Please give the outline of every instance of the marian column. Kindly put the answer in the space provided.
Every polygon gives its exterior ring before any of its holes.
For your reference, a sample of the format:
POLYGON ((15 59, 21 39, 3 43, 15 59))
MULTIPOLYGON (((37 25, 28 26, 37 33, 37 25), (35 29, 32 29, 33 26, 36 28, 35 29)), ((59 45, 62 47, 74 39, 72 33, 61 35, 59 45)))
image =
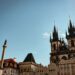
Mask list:
POLYGON ((4 58, 5 50, 7 46, 6 47, 7 40, 5 40, 3 47, 2 55, 1 60, 1 69, 3 69, 4 58))
POLYGON ((5 40, 3 47, 2 55, 1 60, 0 72, 0 75, 4 74, 3 73, 3 67, 4 59, 5 49, 7 46, 6 47, 7 40, 5 40))

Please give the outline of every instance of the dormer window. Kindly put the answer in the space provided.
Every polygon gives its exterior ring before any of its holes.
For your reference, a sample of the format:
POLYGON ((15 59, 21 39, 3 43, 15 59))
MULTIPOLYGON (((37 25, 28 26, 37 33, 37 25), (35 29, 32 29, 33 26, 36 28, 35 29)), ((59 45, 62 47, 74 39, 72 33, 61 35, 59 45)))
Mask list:
POLYGON ((5 63, 6 68, 8 65, 8 63, 5 63))
POLYGON ((13 65, 14 64, 10 63, 10 66, 13 67, 13 65))
POLYGON ((14 64, 14 67, 17 68, 17 64, 14 64))

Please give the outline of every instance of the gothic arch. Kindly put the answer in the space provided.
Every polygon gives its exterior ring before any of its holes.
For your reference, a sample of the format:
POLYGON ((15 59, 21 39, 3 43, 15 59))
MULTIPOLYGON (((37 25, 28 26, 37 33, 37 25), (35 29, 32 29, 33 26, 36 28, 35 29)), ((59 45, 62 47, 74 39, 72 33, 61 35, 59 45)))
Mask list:
POLYGON ((67 57, 65 56, 63 56, 62 59, 67 60, 67 57))

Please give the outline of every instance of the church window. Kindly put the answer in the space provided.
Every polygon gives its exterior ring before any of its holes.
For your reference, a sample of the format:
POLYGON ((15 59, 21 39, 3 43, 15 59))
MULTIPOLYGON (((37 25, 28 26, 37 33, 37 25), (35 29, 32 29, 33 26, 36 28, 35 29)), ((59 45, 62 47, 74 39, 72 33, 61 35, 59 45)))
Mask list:
POLYGON ((63 68, 64 67, 61 67, 61 71, 63 68))
POLYGON ((20 71, 21 72, 23 72, 22 68, 20 71))
POLYGON ((8 63, 5 63, 6 68, 8 65, 8 63))
POLYGON ((48 75, 48 73, 45 73, 45 75, 48 75))
POLYGON ((55 51, 56 48, 56 45, 54 43, 53 47, 55 51))
POLYGON ((26 69, 24 69, 24 72, 26 72, 26 69))
POLYGON ((71 41, 71 45, 73 48, 74 44, 74 41, 72 39, 71 41))
POLYGON ((63 73, 59 74, 62 75, 63 75, 63 73))
POLYGON ((63 56, 62 59, 67 60, 67 57, 65 56, 63 56))
POLYGON ((6 70, 3 72, 6 73, 6 70))
POLYGON ((27 68, 27 72, 29 72, 29 68, 27 68))
POLYGON ((14 64, 10 63, 10 66, 13 67, 13 65, 14 64))

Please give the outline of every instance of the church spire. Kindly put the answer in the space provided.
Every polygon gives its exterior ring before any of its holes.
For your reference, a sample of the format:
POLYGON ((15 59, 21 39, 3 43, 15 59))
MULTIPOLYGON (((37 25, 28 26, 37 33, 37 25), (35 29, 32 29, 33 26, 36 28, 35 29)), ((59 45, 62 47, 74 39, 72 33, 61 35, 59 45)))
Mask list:
POLYGON ((70 18, 69 23, 68 31, 70 35, 71 34, 73 30, 73 26, 70 18))
POLYGON ((74 33, 75 31, 75 29, 70 19, 69 23, 69 27, 68 31, 70 35, 74 33))
POLYGON ((58 40, 58 33, 55 26, 54 25, 53 36, 53 40, 58 40))
POLYGON ((70 28, 72 28, 72 25, 71 18, 69 22, 70 28))
POLYGON ((67 40, 69 38, 75 37, 75 28, 73 24, 72 23, 71 18, 69 21, 68 33, 68 35, 66 35, 67 40))
POLYGON ((55 20, 54 22, 54 28, 53 32, 57 32, 55 24, 55 20))

